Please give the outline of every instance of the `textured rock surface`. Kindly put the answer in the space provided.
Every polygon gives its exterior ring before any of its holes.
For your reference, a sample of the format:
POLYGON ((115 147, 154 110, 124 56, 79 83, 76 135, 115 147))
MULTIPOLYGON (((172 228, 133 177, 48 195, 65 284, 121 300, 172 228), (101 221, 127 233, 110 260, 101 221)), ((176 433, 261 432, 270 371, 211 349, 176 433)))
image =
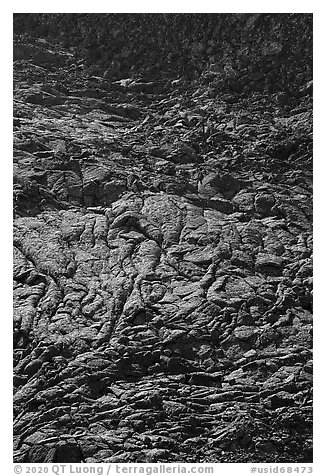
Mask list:
POLYGON ((182 77, 170 81, 110 80, 107 74, 94 76, 85 65, 77 66, 71 49, 23 36, 16 39, 14 70, 14 388, 14 445, 16 462, 256 462, 311 462, 312 306, 312 118, 310 85, 287 96, 276 94, 213 94, 202 77, 189 83, 182 77))

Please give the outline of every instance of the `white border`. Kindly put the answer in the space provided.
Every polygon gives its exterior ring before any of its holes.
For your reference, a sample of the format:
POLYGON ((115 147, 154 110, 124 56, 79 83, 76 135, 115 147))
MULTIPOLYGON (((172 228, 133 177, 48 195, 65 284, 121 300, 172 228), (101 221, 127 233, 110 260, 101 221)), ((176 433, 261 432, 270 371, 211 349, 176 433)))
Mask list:
MULTIPOLYGON (((12 273, 12 128, 12 13, 41 13, 100 13, 104 12, 139 13, 193 12, 198 13, 214 12, 219 13, 253 13, 257 12, 270 13, 314 13, 314 231, 315 245, 314 282, 315 297, 314 302, 314 350, 314 381, 315 385, 314 404, 314 475, 325 475, 325 464, 324 445, 326 428, 325 409, 325 346, 326 336, 324 306, 325 284, 325 212, 325 157, 326 142, 324 138, 326 126, 325 122, 326 108, 324 91, 326 87, 325 74, 326 24, 325 7, 321 1, 231 1, 226 2, 173 0, 157 1, 87 1, 65 1, 59 0, 55 2, 29 1, 13 1, 1 7, 0 17, 1 53, 1 69, 0 73, 1 89, 1 118, 0 195, 2 231, 0 235, 1 243, 2 267, 0 277, 2 333, 1 352, 2 374, 0 447, 1 451, 0 467, 2 474, 13 475, 12 454, 12 365, 11 357, 12 353, 12 286, 10 277, 12 273)), ((218 465, 215 474, 249 474, 249 464, 246 472, 242 464, 218 465), (232 466, 232 471, 226 470, 226 466, 232 466)))
POLYGON ((53 2, 46 2, 38 0, 26 1, 20 0, 16 0, 10 4, 10 12, 25 13, 34 13, 38 12, 47 13, 68 13, 72 12, 91 13, 100 13, 104 12, 117 13, 182 13, 192 12, 201 13, 236 13, 240 12, 247 13, 285 13, 289 12, 296 13, 309 13, 314 10, 313 5, 319 2, 298 0, 288 0, 284 1, 280 0, 268 1, 252 1, 230 0, 226 2, 203 0, 198 1, 192 0, 167 0, 163 1, 147 0, 133 0, 105 1, 101 0, 85 1, 69 1, 60 0, 53 2))

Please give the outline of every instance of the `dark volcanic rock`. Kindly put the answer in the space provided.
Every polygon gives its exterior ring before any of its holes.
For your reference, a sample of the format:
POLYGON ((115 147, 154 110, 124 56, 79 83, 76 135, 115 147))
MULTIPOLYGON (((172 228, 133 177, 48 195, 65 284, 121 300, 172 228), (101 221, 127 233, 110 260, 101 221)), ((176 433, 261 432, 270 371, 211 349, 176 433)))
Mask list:
POLYGON ((310 15, 148 15, 139 15, 34 14, 15 17, 14 80, 14 404, 15 462, 311 462, 312 428, 312 170, 311 42, 310 15), (157 45, 162 45, 162 62, 176 67, 156 77, 157 45), (112 48, 105 44, 103 25, 107 25, 112 48), (255 57, 249 38, 259 43, 259 55, 255 57), (160 24, 169 30, 165 44, 160 24), (62 34, 55 43, 54 39, 59 28, 62 34), (126 32, 136 40, 125 41, 126 32), (77 43, 86 30, 85 42, 77 43), (301 26, 301 35, 292 33, 301 26), (142 62, 144 47, 148 54, 142 62))

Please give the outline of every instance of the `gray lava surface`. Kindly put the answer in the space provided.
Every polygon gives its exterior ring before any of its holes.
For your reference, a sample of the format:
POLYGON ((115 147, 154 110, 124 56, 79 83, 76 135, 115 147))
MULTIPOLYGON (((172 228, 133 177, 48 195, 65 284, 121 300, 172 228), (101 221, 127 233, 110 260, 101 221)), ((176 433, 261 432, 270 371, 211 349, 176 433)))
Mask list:
MULTIPOLYGON (((237 91, 232 79, 240 81, 240 73, 211 64, 192 80, 183 75, 155 77, 117 75, 109 69, 98 72, 73 48, 43 37, 25 35, 15 35, 14 56, 14 432, 15 462, 311 462, 312 442, 312 114, 311 82, 307 76, 297 89, 237 91), (229 90, 221 88, 221 81, 227 81, 229 90)), ((263 45, 272 63, 280 52, 275 45, 263 45)))

